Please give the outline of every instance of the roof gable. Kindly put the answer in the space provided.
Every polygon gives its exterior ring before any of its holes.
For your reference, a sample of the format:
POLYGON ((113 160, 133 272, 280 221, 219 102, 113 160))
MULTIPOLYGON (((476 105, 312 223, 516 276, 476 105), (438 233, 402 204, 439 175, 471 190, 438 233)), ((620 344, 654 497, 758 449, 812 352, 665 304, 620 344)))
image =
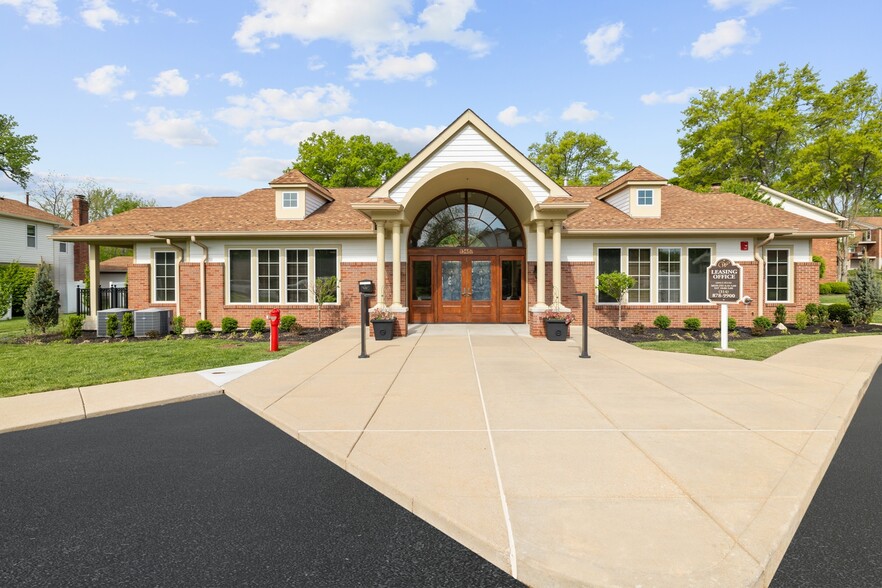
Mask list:
POLYGON ((329 200, 334 200, 329 190, 299 170, 297 169, 292 169, 269 183, 272 188, 281 188, 289 186, 304 187, 308 187, 316 193, 324 197, 329 200))
POLYGON ((622 188, 628 185, 637 184, 658 185, 667 183, 667 179, 643 167, 638 165, 609 183, 601 187, 598 193, 597 198, 601 200, 616 193, 622 188))
POLYGON ((70 227, 74 225, 69 220, 56 216, 37 208, 32 207, 20 201, 6 198, 0 196, 0 216, 4 216, 46 223, 61 227, 70 227))

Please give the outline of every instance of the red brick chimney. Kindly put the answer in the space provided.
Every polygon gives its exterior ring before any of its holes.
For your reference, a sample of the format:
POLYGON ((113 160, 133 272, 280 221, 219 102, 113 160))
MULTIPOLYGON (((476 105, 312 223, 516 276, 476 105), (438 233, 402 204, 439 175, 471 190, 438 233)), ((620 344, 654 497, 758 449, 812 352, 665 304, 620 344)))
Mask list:
MULTIPOLYGON (((74 280, 77 281, 83 280, 85 276, 85 269, 88 264, 88 243, 76 242, 74 245, 74 280)), ((72 201, 72 221, 75 227, 89 223, 89 202, 81 195, 75 195, 72 201)), ((96 279, 96 277, 91 278, 96 279)))

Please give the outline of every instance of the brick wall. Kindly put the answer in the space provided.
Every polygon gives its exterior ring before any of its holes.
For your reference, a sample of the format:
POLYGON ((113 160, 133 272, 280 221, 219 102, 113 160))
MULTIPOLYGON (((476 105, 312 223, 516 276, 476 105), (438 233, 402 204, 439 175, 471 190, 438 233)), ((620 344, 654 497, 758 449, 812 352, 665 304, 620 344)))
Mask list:
POLYGON ((825 276, 819 281, 822 283, 837 281, 838 277, 837 264, 837 239, 812 239, 811 246, 812 255, 816 255, 822 257, 825 261, 826 265, 825 276))

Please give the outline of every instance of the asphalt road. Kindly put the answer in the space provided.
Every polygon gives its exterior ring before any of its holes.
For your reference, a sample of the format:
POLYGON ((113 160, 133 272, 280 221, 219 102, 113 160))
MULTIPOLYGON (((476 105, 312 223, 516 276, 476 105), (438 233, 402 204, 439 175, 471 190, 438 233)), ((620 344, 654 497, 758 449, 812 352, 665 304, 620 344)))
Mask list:
POLYGON ((772 587, 882 587, 882 368, 876 373, 820 485, 772 582, 772 587))
POLYGON ((0 586, 521 586, 508 575, 226 397, 222 396, 26 431, 0 435, 0 586))

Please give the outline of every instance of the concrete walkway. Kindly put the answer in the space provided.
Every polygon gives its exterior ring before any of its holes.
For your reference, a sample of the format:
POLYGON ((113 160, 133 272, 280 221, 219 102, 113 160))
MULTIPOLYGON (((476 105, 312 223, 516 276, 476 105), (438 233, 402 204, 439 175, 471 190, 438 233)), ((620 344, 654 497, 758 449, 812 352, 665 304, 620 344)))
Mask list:
POLYGON ((0 432, 217 394, 224 392, 525 583, 533 585, 752 586, 768 585, 882 355, 882 337, 839 338, 796 346, 763 362, 645 351, 594 332, 590 333, 591 359, 579 359, 578 339, 559 344, 528 337, 525 326, 413 326, 412 336, 387 342, 368 341, 369 359, 358 359, 358 329, 348 329, 274 362, 0 399, 0 432))
POLYGON ((358 329, 349 329, 226 384, 224 392, 529 585, 755 586, 768 584, 882 354, 882 337, 845 338, 796 346, 764 362, 644 351, 592 331, 590 360, 578 359, 578 342, 553 343, 528 337, 523 326, 415 326, 412 336, 387 342, 369 341, 370 359, 358 359, 358 329))

